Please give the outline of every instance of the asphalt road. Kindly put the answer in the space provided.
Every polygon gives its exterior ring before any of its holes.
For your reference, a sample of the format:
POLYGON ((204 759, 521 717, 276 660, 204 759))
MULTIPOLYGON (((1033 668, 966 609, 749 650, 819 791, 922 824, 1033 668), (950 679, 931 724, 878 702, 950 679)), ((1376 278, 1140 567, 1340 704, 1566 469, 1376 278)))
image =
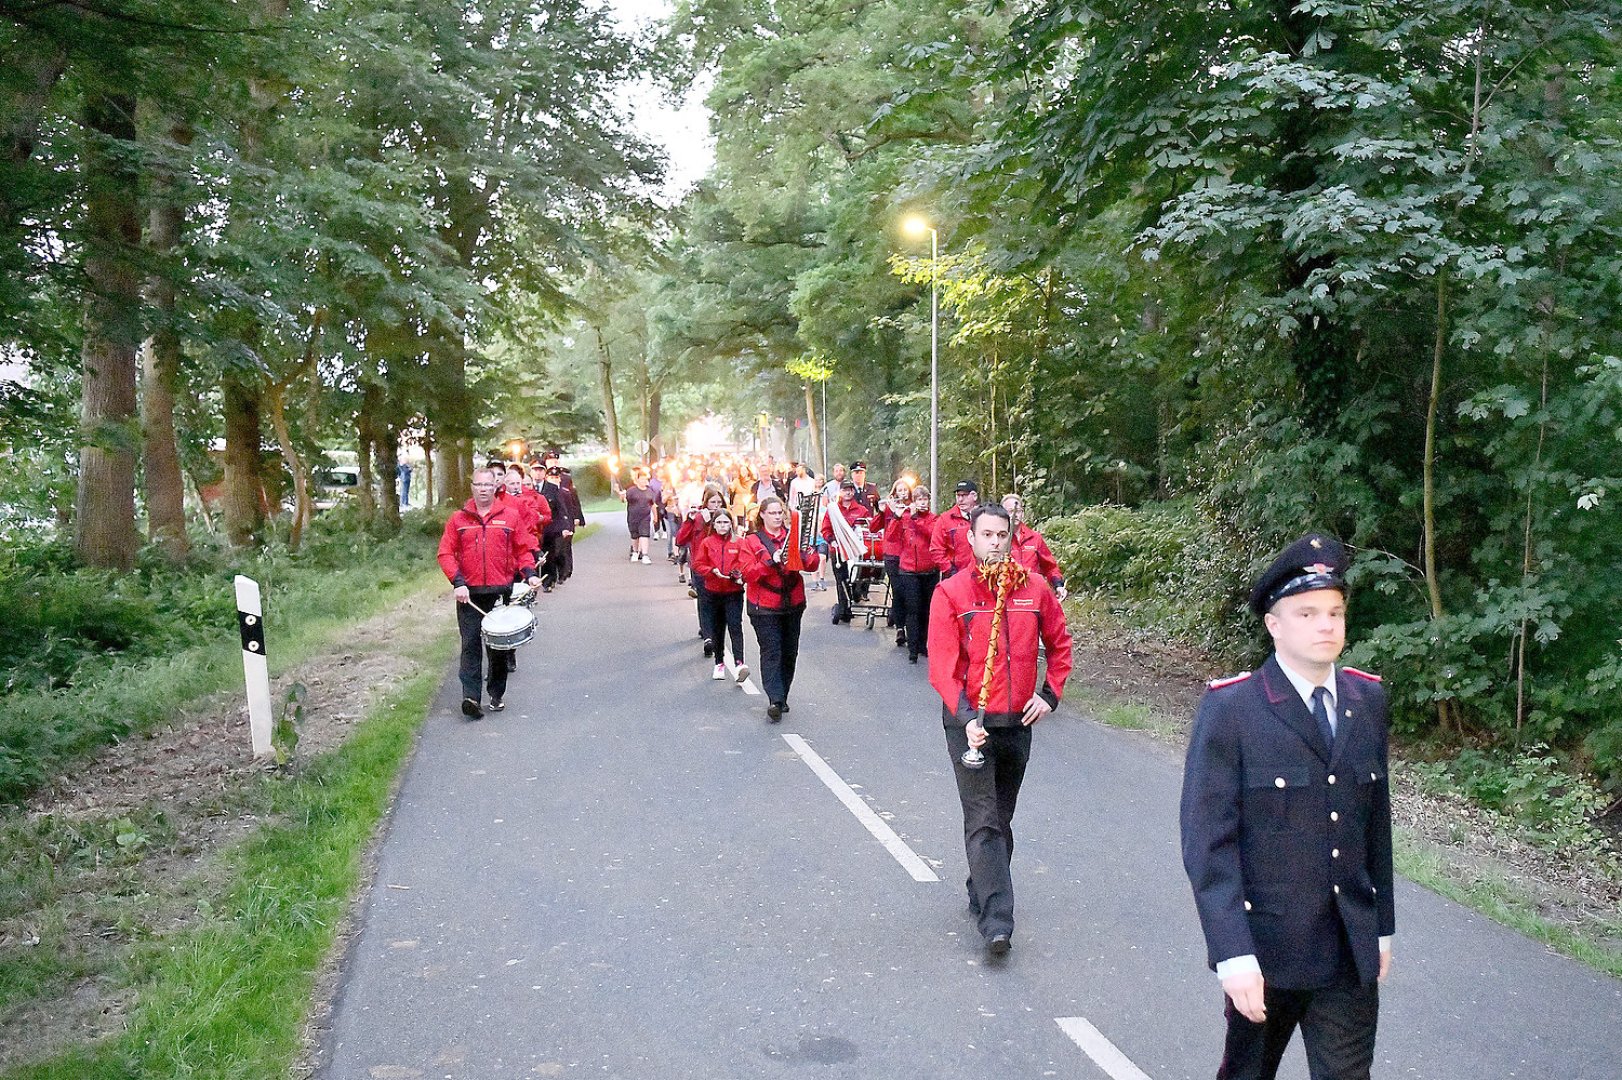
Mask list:
MULTIPOLYGON (((622 517, 579 547, 575 580, 538 605, 539 638, 521 649, 505 712, 467 723, 450 673, 403 784, 343 980, 318 1075, 332 1080, 443 1077, 788 1078, 1197 1078, 1214 1076, 1221 1044, 1221 989, 1208 969, 1176 842, 1180 759, 1142 737, 1101 726, 1064 707, 1039 727, 1017 819, 1015 950, 1004 962, 986 961, 964 905, 961 822, 937 710, 922 667, 911 667, 884 631, 828 624, 832 592, 812 594, 790 714, 776 727, 764 723, 765 699, 712 679, 697 640, 693 606, 662 556, 651 567, 627 563, 622 517), (887 848, 810 765, 819 758, 897 837, 887 848)), ((1449 1080, 1622 1078, 1622 985, 1407 882, 1399 885, 1395 972, 1384 988, 1376 1076, 1449 1080)), ((1306 1077, 1298 1040, 1281 1075, 1306 1077)))

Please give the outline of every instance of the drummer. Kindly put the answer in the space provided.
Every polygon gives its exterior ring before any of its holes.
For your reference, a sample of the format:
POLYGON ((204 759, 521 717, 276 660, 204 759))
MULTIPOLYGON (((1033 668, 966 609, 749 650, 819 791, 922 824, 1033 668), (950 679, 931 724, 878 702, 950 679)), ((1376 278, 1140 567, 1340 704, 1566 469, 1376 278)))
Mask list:
POLYGON ((859 488, 853 480, 848 479, 841 482, 838 501, 830 511, 830 519, 823 521, 822 537, 830 546, 837 597, 831 620, 834 625, 851 622, 853 618, 851 603, 855 588, 849 579, 848 562, 835 542, 835 535, 831 514, 838 513, 859 535, 866 530, 873 517, 873 511, 855 499, 859 488))
POLYGON ((533 556, 527 548, 520 519, 512 503, 497 503, 498 475, 488 467, 474 470, 469 501, 449 517, 438 547, 438 563, 453 587, 461 645, 459 673, 463 693, 462 712, 472 720, 482 718, 481 687, 484 654, 489 653, 488 687, 490 711, 502 711, 508 676, 507 660, 499 651, 483 648, 482 618, 499 603, 510 598, 515 568, 532 588, 538 585, 533 556))

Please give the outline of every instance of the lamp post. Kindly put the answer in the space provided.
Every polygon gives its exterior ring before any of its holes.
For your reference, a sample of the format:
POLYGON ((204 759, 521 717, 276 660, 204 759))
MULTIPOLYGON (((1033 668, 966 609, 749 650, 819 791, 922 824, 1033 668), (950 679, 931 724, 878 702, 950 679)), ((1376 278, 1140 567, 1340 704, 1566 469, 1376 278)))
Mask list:
POLYGON ((909 234, 921 238, 926 231, 931 239, 931 320, 930 433, 930 490, 932 498, 938 499, 940 495, 938 484, 938 437, 939 415, 938 374, 938 230, 925 219, 919 216, 911 216, 904 221, 904 228, 909 234))

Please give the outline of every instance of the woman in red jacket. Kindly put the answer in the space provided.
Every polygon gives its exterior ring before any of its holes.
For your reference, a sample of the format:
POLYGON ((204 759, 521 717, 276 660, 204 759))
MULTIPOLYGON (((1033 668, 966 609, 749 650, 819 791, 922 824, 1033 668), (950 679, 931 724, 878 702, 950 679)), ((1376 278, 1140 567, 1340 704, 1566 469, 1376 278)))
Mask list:
POLYGON ((880 502, 876 516, 870 523, 870 528, 883 533, 883 563, 890 590, 890 603, 886 619, 886 627, 897 629, 895 643, 898 648, 906 643, 907 636, 900 608, 899 558, 901 549, 900 518, 911 502, 911 484, 904 478, 895 481, 888 498, 880 502))
POLYGON ((742 541, 734 535, 731 517, 722 506, 692 550, 692 577, 700 594, 701 621, 709 628, 712 635, 715 664, 712 674, 714 680, 727 679, 726 644, 730 637, 735 666, 733 677, 740 684, 749 676, 743 659, 742 616, 744 598, 742 541))
MULTIPOLYGON (((713 521, 719 516, 727 516, 724 494, 717 488, 710 486, 705 489, 698 505, 691 509, 675 534, 674 543, 685 551, 688 559, 692 558, 700 541, 711 533, 713 521)), ((718 629, 709 623, 705 597, 706 580, 703 574, 693 572, 688 575, 689 590, 695 600, 699 627, 699 635, 703 642, 703 656, 710 657, 714 652, 718 629)))
MULTIPOLYGON (((771 495, 759 506, 759 528, 741 544, 748 614, 757 638, 762 685, 769 702, 767 712, 768 722, 777 723, 783 713, 789 711, 787 699, 795 671, 801 627, 806 603, 802 573, 785 569, 789 541, 783 500, 771 495)), ((814 570, 820 560, 814 549, 803 553, 804 569, 814 570)))
POLYGON ((936 516, 932 511, 931 492, 921 486, 912 490, 910 504, 897 521, 899 557, 898 592, 909 662, 916 664, 920 654, 927 656, 927 638, 931 598, 940 579, 940 573, 930 547, 936 516))

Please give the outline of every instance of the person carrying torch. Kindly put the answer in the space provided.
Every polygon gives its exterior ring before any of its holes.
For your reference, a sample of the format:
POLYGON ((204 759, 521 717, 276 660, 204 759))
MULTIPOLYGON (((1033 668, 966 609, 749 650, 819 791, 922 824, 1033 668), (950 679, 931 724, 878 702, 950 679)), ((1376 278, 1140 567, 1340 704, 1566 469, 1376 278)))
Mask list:
POLYGON ((1062 609, 1048 583, 1008 557, 1013 526, 1008 512, 997 504, 976 507, 967 518, 975 567, 941 582, 932 599, 929 618, 928 647, 930 681, 943 702, 942 717, 964 819, 968 904, 990 955, 1001 956, 1009 952, 1014 925, 1014 900, 1010 869, 1014 842, 1012 822, 1031 747, 1031 727, 1057 706, 1072 668, 1072 644, 1062 609), (1046 674, 1039 683, 1039 650, 1046 645, 1046 674))

